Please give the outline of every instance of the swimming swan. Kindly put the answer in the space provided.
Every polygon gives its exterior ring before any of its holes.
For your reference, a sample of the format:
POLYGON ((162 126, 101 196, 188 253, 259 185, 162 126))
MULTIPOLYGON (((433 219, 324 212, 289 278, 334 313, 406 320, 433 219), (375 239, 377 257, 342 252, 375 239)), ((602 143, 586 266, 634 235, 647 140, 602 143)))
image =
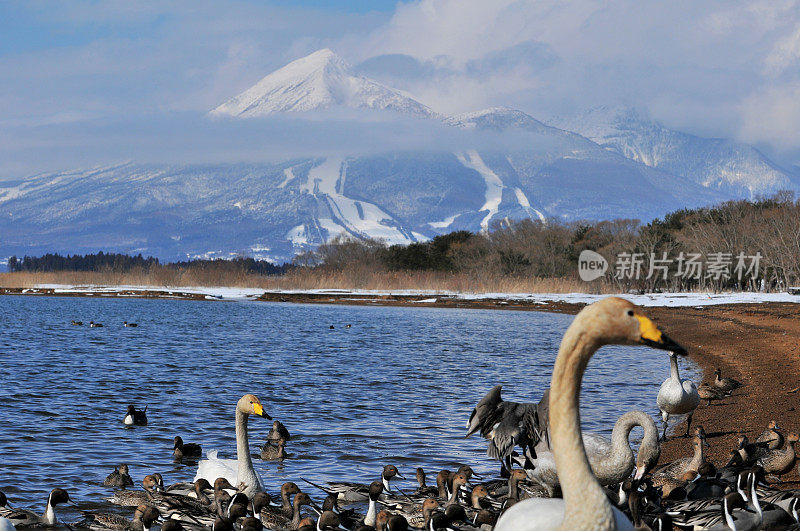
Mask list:
POLYGON ((686 436, 688 437, 692 420, 692 416, 700 401, 700 397, 696 386, 690 379, 680 379, 677 357, 674 353, 670 352, 670 377, 663 382, 657 396, 657 405, 662 413, 663 429, 662 439, 666 440, 666 433, 670 415, 677 415, 688 414, 686 436))
POLYGON ((527 499, 516 504, 503 514, 496 527, 495 531, 530 531, 544 529, 588 529, 599 530, 634 529, 631 523, 620 511, 613 509, 602 488, 592 473, 581 436, 579 408, 579 395, 582 378, 589 360, 597 349, 608 344, 643 345, 686 354, 686 350, 665 335, 631 303, 619 298, 607 298, 586 307, 575 318, 563 337, 552 375, 549 407, 551 443, 564 497, 563 499, 527 499))
POLYGON ((221 477, 227 480, 250 498, 257 492, 264 490, 262 482, 253 467, 247 431, 248 417, 254 415, 268 419, 272 419, 264 410, 260 400, 252 394, 246 394, 237 402, 235 420, 237 447, 237 459, 222 459, 217 456, 217 450, 208 451, 207 459, 200 460, 194 482, 201 478, 212 482, 221 477))

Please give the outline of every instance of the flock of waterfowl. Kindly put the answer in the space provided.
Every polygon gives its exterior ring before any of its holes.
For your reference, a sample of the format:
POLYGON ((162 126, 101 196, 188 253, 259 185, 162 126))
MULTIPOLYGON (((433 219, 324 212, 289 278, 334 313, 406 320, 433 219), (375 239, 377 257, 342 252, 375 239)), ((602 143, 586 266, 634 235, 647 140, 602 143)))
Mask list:
MULTIPOLYGON (((294 482, 284 483, 274 501, 253 465, 248 435, 248 421, 251 416, 271 419, 258 397, 248 393, 237 402, 235 413, 237 459, 221 459, 214 449, 198 462, 193 483, 177 483, 166 488, 160 473, 150 473, 141 480, 142 490, 129 489, 135 484, 126 465, 117 466, 103 484, 115 489, 108 501, 135 509, 130 520, 120 515, 90 512, 72 525, 98 530, 149 531, 158 521, 165 531, 208 529, 214 531, 278 529, 320 530, 343 529, 399 531, 408 529, 525 531, 537 529, 594 530, 631 529, 708 529, 713 530, 800 529, 800 491, 780 490, 766 482, 789 472, 796 464, 797 432, 784 435, 775 421, 753 442, 742 436, 725 465, 716 467, 706 459, 707 436, 700 425, 691 430, 691 416, 703 398, 708 401, 730 395, 741 384, 716 372, 714 382, 699 387, 680 377, 677 360, 687 350, 666 336, 630 302, 612 297, 583 308, 563 336, 549 387, 538 404, 503 401, 499 385, 477 403, 467 423, 467 436, 477 432, 489 441, 488 455, 500 462, 500 479, 481 478, 467 465, 437 472, 435 487, 427 485, 424 469, 416 469, 417 487, 402 489, 392 484, 404 478, 395 465, 387 465, 370 485, 343 482, 320 485, 304 480, 305 491, 294 482), (623 414, 615 424, 610 439, 581 431, 579 400, 582 377, 594 352, 608 344, 637 345, 669 351, 671 373, 659 390, 657 404, 662 413, 663 433, 649 414, 638 410, 623 414), (657 467, 670 417, 688 415, 686 437, 691 433, 691 455, 657 467), (645 433, 635 457, 629 445, 629 434, 639 425, 645 433), (352 503, 366 503, 365 513, 341 506, 352 503)), ((43 515, 12 507, 0 491, 0 529, 57 525, 55 506, 72 502, 64 489, 51 491, 43 515)), ((289 431, 275 420, 260 455, 264 459, 285 459, 289 431)), ((202 447, 175 436, 172 456, 177 460, 201 458, 202 447)), ((127 426, 147 424, 146 411, 129 406, 123 421, 127 426)))

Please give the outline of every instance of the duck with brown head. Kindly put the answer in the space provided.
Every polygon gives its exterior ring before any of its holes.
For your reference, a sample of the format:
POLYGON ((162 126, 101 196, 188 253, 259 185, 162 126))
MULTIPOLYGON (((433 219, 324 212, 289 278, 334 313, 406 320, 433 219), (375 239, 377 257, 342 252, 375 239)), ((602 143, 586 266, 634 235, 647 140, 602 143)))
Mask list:
POLYGON ((237 459, 222 459, 217 456, 217 450, 209 451, 206 459, 199 462, 197 471, 194 480, 204 478, 210 482, 222 477, 226 479, 233 485, 251 497, 257 492, 264 490, 263 485, 253 466, 249 445, 249 440, 247 430, 248 418, 253 415, 263 418, 272 419, 264 410, 260 401, 255 395, 246 394, 237 403, 235 415, 235 423, 237 446, 237 459))
POLYGON ((611 297, 585 307, 575 318, 563 337, 553 371, 550 388, 549 412, 551 444, 564 499, 528 499, 517 503, 505 512, 495 527, 496 531, 531 531, 539 529, 590 529, 599 530, 632 529, 632 524, 623 513, 613 508, 593 473, 584 447, 580 424, 579 403, 581 382, 589 360, 600 347, 611 344, 647 346, 686 355, 686 350, 665 335, 631 303, 619 298, 611 297))

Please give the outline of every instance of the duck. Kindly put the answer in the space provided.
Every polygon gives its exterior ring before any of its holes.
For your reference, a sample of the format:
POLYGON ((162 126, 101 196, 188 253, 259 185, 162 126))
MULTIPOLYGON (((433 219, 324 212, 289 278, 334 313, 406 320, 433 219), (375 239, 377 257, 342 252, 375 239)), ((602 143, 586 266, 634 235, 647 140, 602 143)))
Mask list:
POLYGON ((670 415, 679 415, 688 414, 686 436, 689 436, 693 413, 699 404, 700 400, 696 385, 690 380, 680 378, 677 355, 669 353, 670 367, 670 377, 662 383, 657 396, 657 404, 662 414, 663 430, 662 440, 666 440, 666 433, 670 415))
POLYGON ((157 473, 145 476, 142 481, 143 491, 129 490, 116 490, 113 495, 105 499, 113 504, 130 507, 136 507, 143 503, 147 503, 152 497, 152 493, 157 492, 164 492, 163 480, 161 474, 157 473))
MULTIPOLYGON (((149 494, 150 503, 156 506, 165 518, 180 521, 188 525, 212 525, 221 508, 221 504, 213 506, 210 498, 202 491, 209 483, 204 479, 199 479, 194 484, 194 496, 173 493, 160 495, 149 494)), ((232 501, 228 508, 233 505, 236 500, 232 501)), ((247 504, 246 497, 244 503, 247 504)))
MULTIPOLYGON (((330 482, 325 486, 318 485, 308 480, 304 479, 305 482, 322 490, 328 494, 337 494, 339 500, 351 502, 360 502, 367 501, 369 497, 369 485, 349 482, 330 482)), ((390 482, 396 478, 405 479, 399 472, 396 466, 392 465, 385 465, 381 474, 381 480, 385 492, 392 492, 390 482)))
POLYGON ((435 487, 431 487, 427 486, 426 481, 426 474, 423 467, 417 467, 415 474, 418 483, 418 487, 415 491, 415 495, 419 497, 425 497, 425 498, 438 496, 439 492, 439 489, 435 487))
POLYGON ((384 489, 382 482, 376 481, 370 484, 368 496, 369 498, 368 510, 364 518, 364 524, 370 526, 376 526, 377 508, 377 503, 384 489))
POLYGON ((226 479, 239 490, 251 497, 257 492, 264 490, 263 483, 253 467, 249 446, 249 440, 247 430, 249 416, 253 415, 271 420, 273 419, 265 411, 259 399, 254 394, 246 394, 237 402, 235 414, 235 422, 237 446, 237 459, 220 459, 216 450, 209 451, 206 459, 199 462, 197 471, 194 480, 204 478, 210 482, 222 477, 226 479))
MULTIPOLYGON (((636 469, 638 479, 656 463, 660 454, 659 433, 652 416, 642 411, 635 410, 623 414, 616 422, 610 439, 597 434, 586 433, 582 434, 583 445, 594 473, 601 485, 619 484, 636 469), (644 429, 644 438, 639 450, 638 465, 629 444, 630 433, 637 425, 644 429)), ((552 492, 560 483, 553 451, 541 445, 536 450, 537 458, 530 460, 535 467, 527 473, 529 478, 550 488, 552 492)))
POLYGON ((83 512, 83 519, 75 524, 78 527, 88 528, 94 530, 140 531, 149 531, 151 527, 160 517, 158 509, 150 505, 142 504, 137 507, 132 521, 118 514, 104 513, 83 512))
POLYGON ((498 520, 495 531, 531 531, 539 529, 595 529, 600 530, 633 529, 632 524, 622 512, 612 507, 600 484, 594 476, 583 444, 580 424, 579 403, 581 381, 587 365, 593 354, 603 345, 618 344, 647 346, 686 355, 686 350, 667 336, 633 304, 621 298, 610 297, 584 307, 576 316, 562 339, 551 378, 549 408, 549 433, 564 499, 527 499, 512 505, 498 520))
POLYGON ((501 462, 501 477, 507 477, 512 467, 511 457, 516 446, 521 447, 528 458, 536 457, 534 448, 543 440, 546 445, 548 394, 546 390, 538 403, 521 403, 505 401, 501 397, 502 385, 496 385, 480 400, 473 410, 467 422, 467 438, 478 431, 489 443, 487 451, 488 456, 501 462))
POLYGON ((71 323, 72 325, 77 326, 83 326, 83 322, 82 321, 78 321, 72 320, 71 323))
POLYGON ((749 465, 754 463, 769 452, 768 443, 751 443, 746 435, 740 435, 737 440, 738 445, 737 450, 741 458, 743 463, 749 465))
POLYGON ((138 327, 138 324, 136 323, 131 323, 127 321, 124 321, 123 324, 124 327, 138 327))
POLYGON ((720 369, 716 368, 714 372, 715 378, 713 385, 717 388, 727 392, 729 392, 742 386, 740 382, 730 377, 722 378, 720 369))
POLYGON ((291 438, 290 434, 284 424, 278 420, 274 420, 271 428, 267 436, 267 441, 276 441, 282 439, 285 441, 289 441, 291 438))
POLYGON ((265 514, 262 510, 260 519, 265 526, 270 529, 281 528, 296 530, 299 526, 301 518, 300 511, 303 506, 310 506, 318 510, 320 509, 312 500, 307 493, 300 492, 294 495, 292 506, 292 514, 288 517, 278 513, 269 513, 265 514))
POLYGON ((264 511, 271 513, 277 513, 287 518, 291 517, 293 513, 293 508, 292 504, 293 496, 301 492, 301 491, 297 484, 293 482, 285 482, 281 487, 281 497, 282 505, 278 506, 264 506, 264 511))
POLYGON ((705 461, 705 456, 704 449, 708 444, 704 437, 695 434, 692 442, 693 452, 692 457, 688 457, 680 458, 676 460, 657 468, 652 476, 666 476, 674 478, 678 478, 687 472, 692 471, 696 472, 705 461))
POLYGON ((127 426, 143 426, 147 425, 147 415, 146 417, 147 406, 142 410, 137 409, 133 404, 128 405, 126 414, 123 419, 123 423, 127 426))
POLYGON ((134 483, 129 474, 129 468, 127 464, 123 464, 118 467, 115 467, 113 472, 108 475, 103 482, 103 486, 119 487, 124 489, 125 487, 132 486, 134 483))
POLYGON ((92 328, 103 327, 104 325, 100 323, 95 323, 94 321, 90 321, 89 326, 92 328))
POLYGON ((767 429, 753 441, 757 444, 766 443, 769 450, 773 450, 781 448, 784 442, 784 436, 779 432, 780 428, 775 420, 771 420, 768 425, 767 429))
POLYGON ((55 488, 49 493, 44 514, 41 516, 32 511, 23 509, 11 509, 0 511, 0 516, 6 518, 15 528, 32 527, 52 527, 57 525, 57 519, 55 511, 55 507, 60 504, 67 503, 72 503, 66 490, 59 488, 55 488))
POLYGON ((445 507, 456 504, 459 504, 459 495, 462 489, 466 486, 471 485, 468 478, 466 474, 462 472, 457 472, 453 477, 450 499, 445 503, 445 507))
POLYGON ((786 443, 785 448, 772 450, 768 451, 768 453, 757 460, 757 464, 763 468, 765 473, 777 476, 780 478, 794 468, 797 458, 795 451, 795 444, 800 438, 796 432, 790 432, 786 437, 786 443))
POLYGON ((185 458, 198 458, 202 456, 202 449, 201 445, 194 443, 184 443, 183 439, 179 436, 174 436, 173 453, 173 458, 177 461, 181 461, 185 458))
POLYGON ((282 460, 289 456, 285 451, 286 440, 282 438, 275 441, 275 442, 268 440, 263 447, 260 454, 262 460, 282 460))
POLYGON ((710 406, 712 400, 721 400, 731 395, 730 391, 726 391, 706 383, 701 383, 697 388, 698 395, 702 400, 706 400, 706 405, 710 406))

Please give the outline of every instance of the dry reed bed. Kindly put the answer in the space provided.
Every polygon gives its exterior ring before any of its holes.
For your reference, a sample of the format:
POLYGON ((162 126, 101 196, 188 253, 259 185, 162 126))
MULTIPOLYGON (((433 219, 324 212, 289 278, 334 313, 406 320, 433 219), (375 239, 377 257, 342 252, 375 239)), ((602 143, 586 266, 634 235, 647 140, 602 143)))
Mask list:
POLYGON ((181 287, 241 287, 276 290, 347 289, 376 290, 421 290, 475 293, 565 293, 576 292, 609 293, 613 291, 611 286, 600 284, 588 284, 575 279, 509 277, 460 273, 423 272, 392 272, 330 271, 309 270, 295 271, 279 276, 264 276, 245 273, 161 268, 149 271, 133 271, 121 273, 112 271, 88 272, 20 272, 0 274, 0 287, 28 288, 43 284, 120 286, 127 285, 176 288, 181 287))

